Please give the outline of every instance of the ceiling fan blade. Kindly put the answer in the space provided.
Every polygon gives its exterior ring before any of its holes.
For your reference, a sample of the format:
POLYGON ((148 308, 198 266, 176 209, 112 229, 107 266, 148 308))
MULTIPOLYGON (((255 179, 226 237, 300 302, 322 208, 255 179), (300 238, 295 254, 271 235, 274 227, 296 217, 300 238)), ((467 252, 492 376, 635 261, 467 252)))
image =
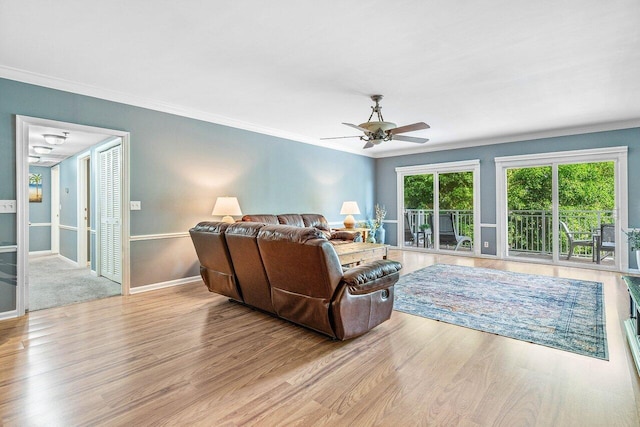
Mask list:
POLYGON ((375 146, 374 145, 372 142, 368 141, 363 147, 363 149, 371 148, 375 146))
POLYGON ((406 136, 400 135, 394 135, 391 140, 396 140, 409 142, 416 143, 424 143, 428 141, 429 141, 429 139, 406 136))
POLYGON ((389 130, 388 133, 393 135, 394 134, 410 132, 418 130, 427 129, 431 128, 430 127, 429 125, 423 122, 419 122, 409 125, 407 125, 399 127, 392 129, 389 130))
POLYGON ((349 123, 347 123, 343 122, 342 124, 346 125, 353 128, 357 129, 365 133, 365 134, 369 134, 370 132, 369 130, 361 127, 360 126, 349 123))
POLYGON ((359 136, 346 136, 336 137, 332 137, 318 138, 321 140, 341 139, 350 138, 360 138, 361 136, 357 135, 359 136))

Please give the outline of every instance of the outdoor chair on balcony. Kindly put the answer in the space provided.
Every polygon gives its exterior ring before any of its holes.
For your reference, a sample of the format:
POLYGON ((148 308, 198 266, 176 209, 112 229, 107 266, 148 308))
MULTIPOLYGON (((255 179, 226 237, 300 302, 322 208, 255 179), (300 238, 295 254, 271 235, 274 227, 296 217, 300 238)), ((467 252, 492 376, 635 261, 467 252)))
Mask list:
POLYGON ((410 226, 408 214, 406 212, 404 215, 404 238, 405 244, 417 245, 418 243, 417 234, 412 231, 410 226))
MULTIPOLYGON (((463 236, 459 235, 454 223, 452 213, 440 213, 439 218, 439 238, 440 246, 449 245, 454 246, 456 251, 467 241, 471 247, 472 242, 471 238, 467 236, 463 236)), ((429 214, 428 219, 431 230, 433 230, 433 218, 432 214, 429 214)))
POLYGON ((563 232, 566 234, 569 246, 568 251, 567 260, 570 260, 573 254, 575 248, 579 246, 585 247, 589 247, 594 248, 594 241, 592 232, 574 232, 570 231, 566 223, 560 220, 560 224, 563 232), (584 236, 588 236, 588 238, 581 238, 584 236))
POLYGON ((605 258, 609 255, 613 255, 615 251, 615 224, 601 224, 600 230, 600 234, 596 240, 596 262, 600 265, 601 260, 605 258), (601 257, 601 252, 605 252, 605 256, 601 257))

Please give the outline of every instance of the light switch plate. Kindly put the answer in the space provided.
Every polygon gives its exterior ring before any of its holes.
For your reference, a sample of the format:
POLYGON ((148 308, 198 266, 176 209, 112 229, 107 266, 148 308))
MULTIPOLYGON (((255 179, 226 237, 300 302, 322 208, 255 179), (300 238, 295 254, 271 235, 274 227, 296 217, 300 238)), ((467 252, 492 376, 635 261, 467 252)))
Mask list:
POLYGON ((0 200, 0 213, 16 213, 16 200, 0 200))
POLYGON ((131 201, 130 204, 130 210, 141 210, 141 201, 131 201))

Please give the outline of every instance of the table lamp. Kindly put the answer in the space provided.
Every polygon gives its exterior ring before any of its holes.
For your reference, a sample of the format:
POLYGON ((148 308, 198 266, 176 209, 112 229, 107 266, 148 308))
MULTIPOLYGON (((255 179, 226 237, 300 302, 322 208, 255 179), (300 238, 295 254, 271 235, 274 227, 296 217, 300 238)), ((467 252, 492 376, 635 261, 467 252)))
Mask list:
POLYGON ((360 214, 360 211, 356 201, 344 201, 340 213, 342 215, 348 215, 345 217, 344 224, 345 228, 351 229, 355 228, 355 220, 353 216, 355 214, 360 214))
POLYGON ((232 215, 237 216, 242 215, 242 213, 238 201, 236 197, 218 197, 215 203, 212 213, 213 216, 223 216, 222 221, 229 223, 234 223, 235 221, 232 217, 232 215))

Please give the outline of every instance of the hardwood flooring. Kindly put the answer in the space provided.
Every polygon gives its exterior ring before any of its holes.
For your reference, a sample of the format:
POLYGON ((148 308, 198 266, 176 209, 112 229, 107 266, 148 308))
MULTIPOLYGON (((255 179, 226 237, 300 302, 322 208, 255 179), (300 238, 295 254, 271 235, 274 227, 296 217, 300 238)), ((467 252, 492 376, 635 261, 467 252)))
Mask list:
POLYGON ((602 281, 604 285, 610 361, 604 361, 393 311, 391 319, 360 338, 341 343, 207 292, 202 282, 125 297, 121 296, 34 312, 22 318, 0 321, 0 423, 7 426, 144 425, 266 425, 323 425, 580 426, 640 426, 638 410, 640 383, 624 336, 622 323, 627 315, 627 293, 618 273, 439 255, 392 250, 389 257, 404 262, 403 274, 437 262, 602 281))

